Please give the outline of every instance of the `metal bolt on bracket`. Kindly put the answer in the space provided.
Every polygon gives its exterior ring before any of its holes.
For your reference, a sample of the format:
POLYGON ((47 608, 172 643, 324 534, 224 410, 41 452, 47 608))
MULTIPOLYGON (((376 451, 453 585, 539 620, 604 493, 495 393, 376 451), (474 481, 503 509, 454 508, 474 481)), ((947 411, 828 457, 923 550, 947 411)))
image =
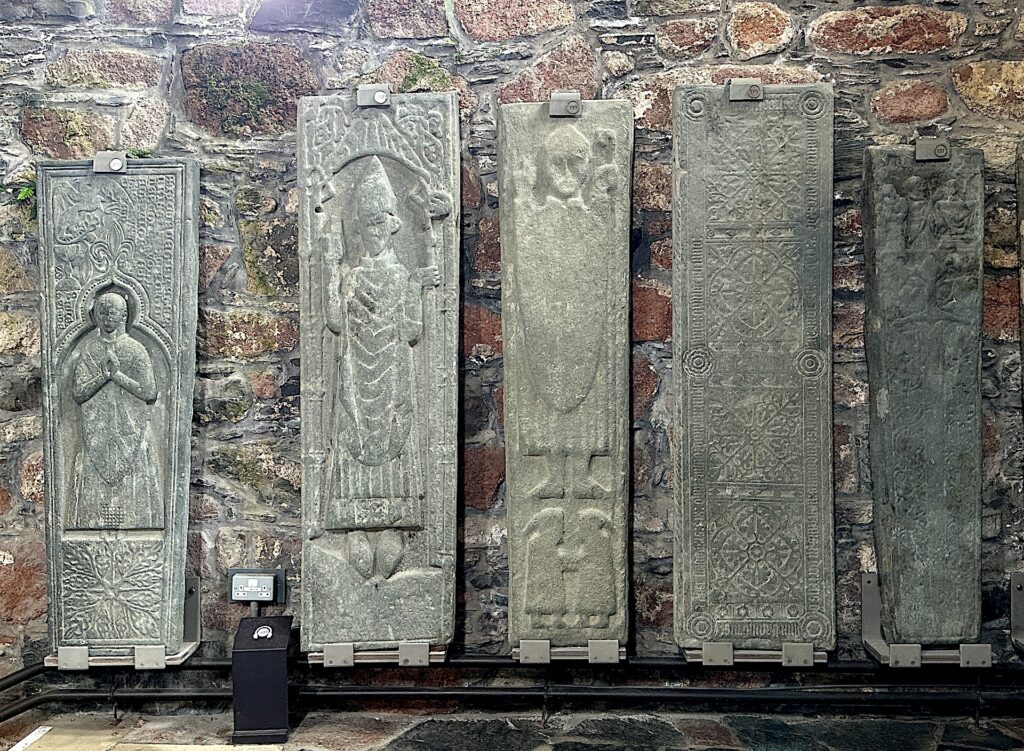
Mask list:
POLYGON ((763 82, 759 78, 737 79, 730 79, 727 86, 729 101, 756 101, 763 100, 764 94, 763 82))
POLYGON ((369 84, 357 86, 356 97, 356 103, 358 107, 385 107, 389 105, 391 100, 391 92, 389 84, 369 84))
POLYGON ((550 92, 549 107, 549 117, 579 117, 582 112, 582 107, 581 94, 577 91, 559 91, 558 90, 550 92))

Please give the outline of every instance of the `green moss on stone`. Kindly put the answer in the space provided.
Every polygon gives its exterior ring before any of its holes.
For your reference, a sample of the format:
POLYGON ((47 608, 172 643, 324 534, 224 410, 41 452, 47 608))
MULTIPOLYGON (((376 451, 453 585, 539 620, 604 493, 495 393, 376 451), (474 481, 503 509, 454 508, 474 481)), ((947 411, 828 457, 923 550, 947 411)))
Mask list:
POLYGON ((432 91, 449 90, 453 85, 451 74, 446 70, 435 60, 418 53, 412 53, 409 57, 409 69, 399 86, 399 92, 432 91))

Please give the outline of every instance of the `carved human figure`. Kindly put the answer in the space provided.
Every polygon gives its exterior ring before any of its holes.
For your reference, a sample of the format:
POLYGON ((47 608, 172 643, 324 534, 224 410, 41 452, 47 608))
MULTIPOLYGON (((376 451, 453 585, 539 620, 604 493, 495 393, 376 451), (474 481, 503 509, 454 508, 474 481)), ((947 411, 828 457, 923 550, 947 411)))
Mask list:
POLYGON ((535 627, 560 625, 560 619, 566 613, 565 572, 567 554, 562 547, 564 535, 564 511, 560 508, 546 508, 536 513, 524 530, 527 540, 525 580, 526 611, 535 627))
POLYGON ((540 498, 559 497, 577 491, 580 497, 600 497, 601 491, 591 474, 591 456, 609 451, 610 432, 608 411, 587 402, 607 353, 606 330, 608 317, 606 292, 611 282, 607 265, 595 260, 591 248, 604 241, 604 234, 618 208, 610 196, 621 181, 620 169, 612 162, 617 146, 612 132, 604 129, 589 137, 571 123, 552 130, 539 146, 532 189, 523 193, 519 216, 530 217, 530 231, 519 237, 515 275, 524 340, 522 350, 531 389, 558 416, 555 420, 545 415, 535 423, 527 417, 522 425, 526 453, 544 461, 545 482, 533 492, 540 498), (578 234, 577 241, 567 246, 564 242, 566 225, 578 234), (567 358, 560 355, 570 349, 580 356, 567 358), (564 325, 550 326, 551 319, 563 320, 564 325))
POLYGON ((590 507, 578 513, 579 545, 576 560, 577 571, 580 578, 579 591, 586 592, 586 596, 579 599, 578 612, 582 619, 584 627, 607 628, 610 617, 617 612, 614 561, 610 538, 611 522, 606 514, 590 507))
POLYGON ((95 329, 83 338, 71 355, 72 394, 81 411, 81 445, 74 462, 72 491, 69 500, 68 527, 84 529, 160 528, 163 524, 163 498, 154 448, 152 417, 158 395, 152 360, 145 346, 128 333, 128 303, 121 293, 110 291, 99 295, 93 306, 95 329))
MULTIPOLYGON (((335 336, 336 367, 333 392, 331 464, 326 487, 325 528, 344 530, 378 530, 382 528, 420 528, 424 488, 418 434, 427 427, 425 416, 417 413, 416 395, 417 368, 415 347, 423 333, 422 289, 439 285, 439 272, 433 265, 410 272, 397 253, 396 238, 402 227, 398 199, 379 157, 370 158, 356 186, 355 229, 359 258, 353 263, 344 253, 342 241, 328 238, 325 257, 330 265, 325 306, 326 325, 335 336)), ((376 551, 381 542, 379 532, 368 532, 355 547, 376 551)))

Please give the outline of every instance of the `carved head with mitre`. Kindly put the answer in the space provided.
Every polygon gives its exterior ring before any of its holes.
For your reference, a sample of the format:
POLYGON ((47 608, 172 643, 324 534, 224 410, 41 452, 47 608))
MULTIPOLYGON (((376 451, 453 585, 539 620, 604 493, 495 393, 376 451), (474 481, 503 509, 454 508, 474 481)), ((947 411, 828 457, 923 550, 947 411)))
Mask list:
POLYGON ((389 179, 379 158, 374 155, 367 166, 357 189, 357 209, 359 233, 364 247, 364 252, 370 256, 377 256, 390 246, 390 239, 401 230, 402 223, 398 216, 398 201, 389 179))

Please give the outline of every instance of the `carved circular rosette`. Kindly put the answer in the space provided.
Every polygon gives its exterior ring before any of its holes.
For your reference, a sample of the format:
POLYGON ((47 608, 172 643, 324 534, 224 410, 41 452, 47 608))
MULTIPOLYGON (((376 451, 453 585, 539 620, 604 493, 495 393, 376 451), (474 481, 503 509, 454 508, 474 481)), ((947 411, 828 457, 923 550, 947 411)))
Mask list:
POLYGON ((700 119, 706 114, 707 104, 706 96, 702 93, 698 92, 690 92, 686 97, 683 103, 683 110, 686 116, 691 119, 700 119))
POLYGON ((687 630, 692 637, 705 641, 710 639, 714 633, 715 627, 714 621, 709 615, 703 614, 696 614, 687 619, 687 630))
POLYGON ((807 613, 799 621, 800 632, 808 639, 815 641, 831 634, 831 624, 827 618, 823 615, 818 613, 807 613))
POLYGON ((809 91, 802 95, 800 103, 800 108, 803 114, 811 118, 817 118, 823 115, 826 110, 827 101, 822 93, 815 91, 809 91))
POLYGON ((683 368, 688 375, 695 378, 703 378, 712 370, 713 364, 712 356, 710 351, 704 348, 690 349, 684 354, 683 361, 683 368))
POLYGON ((804 377, 816 377, 820 375, 825 371, 826 365, 826 358, 819 350, 805 349, 799 352, 796 357, 796 367, 799 374, 804 377))

